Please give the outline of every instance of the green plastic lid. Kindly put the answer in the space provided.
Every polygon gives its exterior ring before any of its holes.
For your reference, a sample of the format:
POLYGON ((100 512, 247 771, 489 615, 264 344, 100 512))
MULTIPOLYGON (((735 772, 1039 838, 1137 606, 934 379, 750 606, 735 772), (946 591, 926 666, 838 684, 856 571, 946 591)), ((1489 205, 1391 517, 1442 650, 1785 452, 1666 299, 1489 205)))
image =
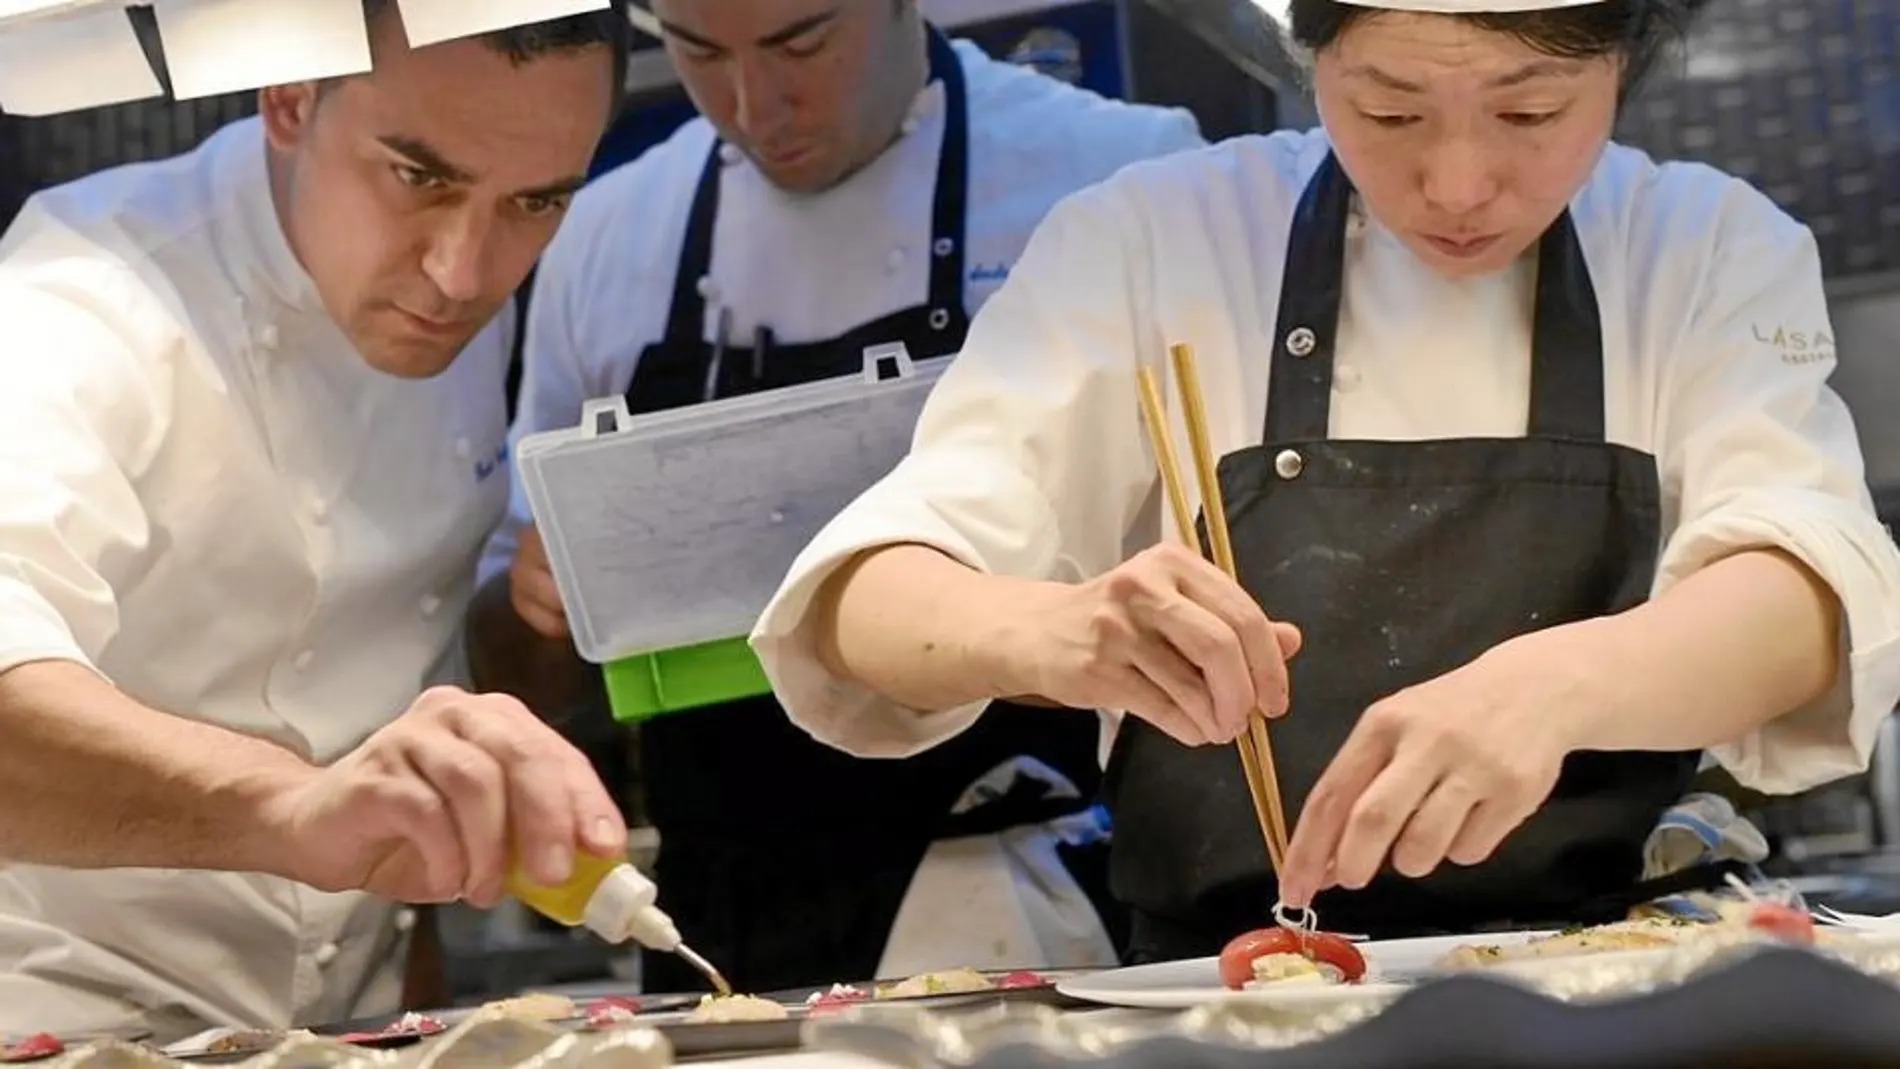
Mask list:
POLYGON ((610 706, 614 719, 624 723, 636 723, 667 714, 768 694, 772 689, 760 663, 743 636, 611 661, 603 669, 610 706))

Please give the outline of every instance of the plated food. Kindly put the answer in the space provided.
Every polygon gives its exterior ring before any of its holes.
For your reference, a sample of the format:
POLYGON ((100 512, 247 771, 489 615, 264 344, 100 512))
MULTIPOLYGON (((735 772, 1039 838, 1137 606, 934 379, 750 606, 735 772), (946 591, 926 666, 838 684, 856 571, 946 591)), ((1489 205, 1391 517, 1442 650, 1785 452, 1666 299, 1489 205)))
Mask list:
POLYGON ((1527 961, 1658 950, 1718 942, 1772 941, 1802 945, 1824 944, 1841 937, 1818 931, 1811 915, 1793 905, 1757 900, 1725 904, 1714 921, 1669 917, 1648 917, 1595 926, 1576 928, 1511 944, 1473 943, 1454 948, 1441 963, 1446 969, 1467 970, 1527 961))
POLYGON ((1280 904, 1272 911, 1277 925, 1244 933, 1230 941, 1218 957, 1221 984, 1229 990, 1253 990, 1290 984, 1358 984, 1367 977, 1367 960, 1353 943, 1341 935, 1318 931, 1316 914, 1311 909, 1292 911, 1280 904))
POLYGON ((15 1064, 43 1060, 65 1053, 66 1047, 62 1040, 50 1033, 39 1033, 11 1040, 0 1036, 0 1063, 15 1064))
POLYGON ((743 1022, 782 1021, 790 1017, 790 1009, 783 1004, 772 1000, 749 995, 737 994, 729 996, 707 995, 687 1016, 688 1023, 705 1024, 726 1024, 743 1022))

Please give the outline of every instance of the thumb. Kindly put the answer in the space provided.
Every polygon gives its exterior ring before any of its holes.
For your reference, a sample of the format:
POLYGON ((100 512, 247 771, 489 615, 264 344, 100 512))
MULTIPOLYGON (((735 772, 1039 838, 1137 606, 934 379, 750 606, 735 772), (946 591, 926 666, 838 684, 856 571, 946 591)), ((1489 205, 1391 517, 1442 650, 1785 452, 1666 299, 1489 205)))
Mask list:
POLYGON ((1289 623, 1276 621, 1273 625, 1274 633, 1283 659, 1290 659, 1297 655, 1303 647, 1303 634, 1297 626, 1289 623))

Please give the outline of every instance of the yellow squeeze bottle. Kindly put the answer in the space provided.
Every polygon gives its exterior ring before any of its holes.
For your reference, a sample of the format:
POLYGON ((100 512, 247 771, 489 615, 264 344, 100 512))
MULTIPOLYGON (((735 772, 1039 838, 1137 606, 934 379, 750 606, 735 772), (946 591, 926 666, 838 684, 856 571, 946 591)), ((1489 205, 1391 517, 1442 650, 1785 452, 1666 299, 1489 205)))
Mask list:
POLYGON ((585 927, 606 942, 618 944, 633 941, 653 950, 676 954, 706 976, 720 994, 731 995, 731 988, 715 967, 685 944, 672 919, 657 907, 657 886, 630 863, 621 859, 604 858, 581 851, 576 854, 570 878, 555 887, 538 884, 518 866, 512 868, 504 884, 509 894, 538 913, 568 927, 585 927))

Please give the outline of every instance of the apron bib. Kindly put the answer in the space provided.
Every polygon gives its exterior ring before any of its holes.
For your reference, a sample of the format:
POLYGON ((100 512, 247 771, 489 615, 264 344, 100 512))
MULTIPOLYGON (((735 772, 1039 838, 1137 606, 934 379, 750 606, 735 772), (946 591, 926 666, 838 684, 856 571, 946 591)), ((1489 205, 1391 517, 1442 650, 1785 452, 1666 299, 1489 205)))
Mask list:
MULTIPOLYGON (((1442 675, 1516 635, 1626 610, 1646 599, 1654 577, 1660 530, 1658 474, 1652 456, 1605 441, 1603 346, 1593 286, 1568 212, 1539 243, 1528 436, 1520 439, 1477 438, 1412 442, 1337 440, 1329 437, 1334 348, 1353 188, 1337 160, 1329 157, 1302 195, 1289 241, 1262 444, 1222 457, 1219 472, 1241 584, 1274 617, 1302 627, 1305 649, 1290 665, 1293 710, 1270 731, 1289 823, 1366 708, 1393 693, 1442 675)), ((1421 881, 1387 870, 1363 891, 1328 890, 1314 904, 1325 927, 1387 938, 1546 922, 1569 924, 1620 916, 1642 871, 1645 839, 1695 775, 1699 753, 1573 753, 1550 799, 1482 865, 1445 865, 1421 881)), ((1108 768, 1108 792, 1117 832, 1111 867, 1114 890, 1135 911, 1132 955, 1140 961, 1211 955, 1238 933, 1269 924, 1276 891, 1234 747, 1186 748, 1132 716, 1124 720, 1108 768)))
MULTIPOLYGON (((908 760, 858 759, 818 742, 795 725, 772 696, 762 696, 655 719, 639 728, 650 817, 663 838, 656 871, 663 902, 690 944, 716 962, 741 990, 765 991, 872 978, 917 869, 935 840, 1039 824, 1088 808, 1099 789, 1096 718, 1066 710, 999 709, 956 740, 908 760), (949 815, 963 790, 997 767, 1026 754, 1057 770, 1080 790, 1081 797, 1059 797, 1029 785, 960 819, 949 815)), ((693 202, 664 338, 642 352, 626 398, 632 413, 652 412, 861 372, 867 347, 901 341, 917 361, 950 356, 961 350, 970 323, 964 305, 964 247, 969 147, 968 111, 962 66, 949 42, 933 29, 929 39, 931 77, 944 83, 946 117, 933 208, 929 291, 925 301, 819 343, 776 344, 766 330, 747 348, 705 342, 706 304, 699 285, 710 269, 722 165, 717 145, 709 155, 693 202)), ((655 991, 700 990, 704 979, 668 955, 649 955, 644 986, 655 991)))

